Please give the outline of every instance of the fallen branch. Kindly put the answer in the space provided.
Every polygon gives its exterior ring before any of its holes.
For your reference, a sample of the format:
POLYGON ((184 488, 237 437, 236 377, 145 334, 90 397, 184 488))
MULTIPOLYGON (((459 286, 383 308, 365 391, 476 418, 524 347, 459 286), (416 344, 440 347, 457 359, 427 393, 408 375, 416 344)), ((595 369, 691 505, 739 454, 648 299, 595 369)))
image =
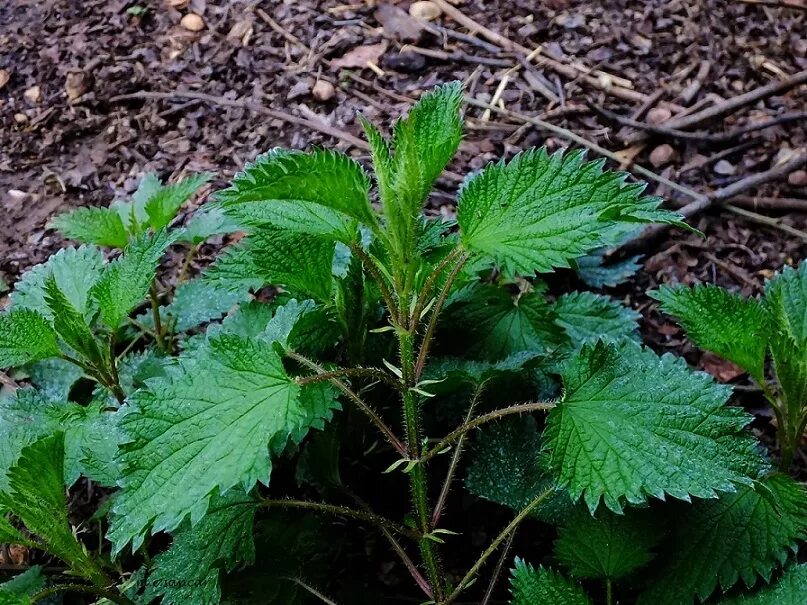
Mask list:
MULTIPOLYGON (((687 219, 705 211, 716 204, 720 204, 761 184, 778 179, 804 166, 807 162, 807 149, 802 149, 795 153, 790 159, 763 172, 752 174, 731 184, 707 194, 699 194, 695 200, 679 209, 678 213, 687 219)), ((622 246, 610 252, 605 256, 610 260, 617 260, 631 255, 644 248, 664 234, 669 230, 670 225, 654 225, 649 227, 638 237, 629 241, 622 246)), ((757 219, 762 216, 737 207, 724 204, 724 207, 736 214, 740 214, 749 218, 751 214, 757 219)), ((792 230, 798 233, 790 233, 801 237, 799 230, 792 230)), ((770 220, 778 223, 774 218, 770 220)), ((770 221, 769 225, 774 226, 770 221)))
POLYGON ((789 198, 761 197, 741 195, 742 196, 736 196, 730 200, 733 205, 740 207, 754 209, 762 209, 786 211, 794 211, 807 212, 807 199, 789 198))
POLYGON ((777 229, 792 236, 799 238, 807 243, 807 233, 783 223, 778 219, 760 214, 729 204, 723 204, 723 208, 733 213, 743 217, 753 222, 777 229))

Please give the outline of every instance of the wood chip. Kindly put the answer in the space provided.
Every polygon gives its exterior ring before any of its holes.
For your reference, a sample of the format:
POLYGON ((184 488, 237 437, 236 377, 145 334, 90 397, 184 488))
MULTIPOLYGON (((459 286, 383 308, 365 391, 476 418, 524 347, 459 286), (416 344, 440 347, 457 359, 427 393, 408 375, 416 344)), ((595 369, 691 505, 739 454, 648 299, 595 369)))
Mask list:
POLYGON ((23 94, 26 100, 33 104, 37 103, 41 100, 42 96, 40 86, 36 85, 25 90, 23 94))
POLYGON ((7 84, 10 79, 10 72, 4 69, 0 69, 0 91, 7 84))

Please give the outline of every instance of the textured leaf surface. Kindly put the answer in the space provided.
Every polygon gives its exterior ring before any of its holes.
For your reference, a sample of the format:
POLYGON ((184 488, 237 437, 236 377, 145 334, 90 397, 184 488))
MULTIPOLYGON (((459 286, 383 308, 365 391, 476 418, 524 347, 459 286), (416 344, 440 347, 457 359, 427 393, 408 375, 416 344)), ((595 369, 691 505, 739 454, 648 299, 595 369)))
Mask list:
MULTIPOLYGON (((166 321, 174 321, 174 330, 178 332, 188 331, 203 324, 220 318, 240 303, 248 300, 250 296, 246 289, 226 288, 216 283, 210 283, 202 279, 197 279, 182 284, 177 287, 173 300, 169 305, 161 308, 161 313, 165 315, 166 321)), ((142 318, 149 326, 153 323, 153 319, 148 319, 152 314, 146 313, 142 318)))
POLYGON ((172 242, 172 236, 164 231, 152 235, 143 235, 132 241, 120 257, 106 266, 100 279, 91 290, 91 294, 98 303, 101 316, 105 323, 113 329, 117 328, 130 311, 145 298, 153 279, 156 268, 166 249, 172 242))
POLYGON ((755 593, 731 598, 726 598, 719 601, 719 605, 804 605, 807 592, 807 563, 790 567, 782 576, 769 586, 764 587, 755 593))
POLYGON ((36 266, 24 274, 16 285, 12 298, 12 308, 25 308, 37 311, 52 320, 52 312, 45 299, 45 281, 52 275, 58 287, 74 307, 89 319, 95 312, 94 302, 87 295, 100 276, 104 265, 104 257, 99 249, 89 246, 82 246, 78 248, 64 248, 52 256, 44 263, 36 266))
POLYGON ((4 401, 0 400, 0 491, 8 489, 8 481, 7 472, 16 462, 24 448, 37 440, 54 432, 58 427, 58 419, 63 409, 61 405, 46 399, 32 389, 18 389, 12 397, 4 401))
POLYGON ((753 439, 742 431, 751 419, 742 409, 725 406, 730 390, 713 382, 707 375, 690 371, 683 360, 666 355, 659 358, 651 351, 629 343, 620 347, 599 343, 585 348, 562 372, 565 389, 564 397, 549 414, 545 436, 550 454, 550 464, 561 486, 567 487, 574 500, 582 495, 593 512, 602 497, 610 509, 620 512, 624 501, 643 504, 648 496, 663 498, 666 493, 682 500, 693 496, 707 498, 715 497, 718 491, 734 491, 737 484, 749 484, 763 466, 753 439))
MULTIPOLYGON (((323 410, 310 404, 298 385, 286 373, 272 343, 222 335, 190 354, 179 357, 179 365, 165 378, 152 381, 147 390, 138 391, 131 399, 131 404, 118 424, 129 442, 121 446, 123 471, 122 492, 114 508, 115 515, 109 536, 118 552, 130 541, 138 548, 147 531, 173 530, 189 513, 193 524, 206 513, 210 496, 217 487, 223 493, 238 484, 249 490, 257 481, 268 483, 271 466, 270 453, 280 451, 292 437, 300 437, 311 425, 321 421, 323 410)), ((323 415, 330 412, 329 404, 323 415)))
POLYGON ((762 305, 754 299, 748 299, 712 285, 700 285, 690 288, 664 286, 650 295, 660 301, 662 310, 678 319, 690 338, 697 346, 710 351, 736 364, 750 373, 757 382, 764 380, 764 362, 769 332, 767 315, 762 305))
POLYGON ((608 297, 586 292, 571 292, 562 296, 554 303, 553 308, 557 316, 555 323, 560 326, 571 340, 576 349, 584 344, 604 340, 617 342, 623 339, 638 340, 638 321, 641 315, 608 297))
POLYGON ((278 227, 301 233, 318 234, 349 241, 354 239, 356 222, 372 225, 377 222, 369 201, 369 179, 359 164, 341 153, 319 150, 309 153, 274 149, 260 156, 233 180, 231 187, 219 193, 217 199, 227 212, 238 220, 243 219, 252 224, 271 223, 278 227))
POLYGON ((591 601, 579 586, 571 582, 558 573, 542 567, 534 568, 529 564, 517 558, 515 562, 515 567, 512 571, 511 580, 512 605, 591 605, 591 601))
POLYGON ((321 302, 330 302, 332 298, 332 267, 334 255, 334 243, 322 238, 286 231, 270 226, 256 228, 247 238, 225 249, 205 275, 205 280, 231 288, 258 288, 267 284, 283 286, 293 295, 312 298, 321 302))
POLYGON ((209 181, 212 175, 208 174, 198 174, 185 178, 177 184, 162 186, 150 195, 144 206, 149 225, 156 230, 164 229, 175 217, 181 206, 191 198, 203 185, 209 181))
POLYGON ((798 541, 807 537, 807 492, 786 475, 772 475, 755 488, 743 486, 736 493, 723 495, 717 500, 698 501, 680 515, 670 543, 664 549, 668 555, 659 577, 654 579, 651 588, 640 598, 639 605, 676 605, 693 602, 696 595, 702 601, 720 587, 725 591, 741 580, 750 588, 761 577, 768 581, 774 569, 784 563, 791 551, 796 551, 798 541))
POLYGON ((621 516, 606 510, 600 510, 594 518, 587 509, 578 507, 559 534, 554 546, 556 558, 569 569, 572 575, 579 578, 619 579, 648 563, 654 557, 651 551, 662 535, 658 516, 647 510, 630 510, 621 516))
POLYGON ((197 525, 190 527, 186 525, 175 533, 173 543, 169 549, 156 557, 146 582, 147 589, 144 597, 149 600, 162 595, 162 605, 218 605, 221 599, 220 574, 222 568, 230 572, 242 563, 254 562, 253 523, 258 500, 232 489, 228 495, 214 498, 206 515, 197 525))
POLYGON ((65 482, 70 487, 82 475, 101 485, 114 487, 119 477, 119 469, 115 460, 120 436, 115 422, 116 416, 110 412, 103 411, 104 405, 99 400, 85 407, 70 403, 62 414, 60 425, 65 427, 65 482))
POLYGON ((560 328, 552 324, 555 317, 551 307, 545 300, 541 291, 534 291, 515 298, 505 289, 494 285, 480 284, 468 289, 459 300, 450 306, 443 324, 452 335, 452 340, 469 356, 497 361, 515 353, 524 351, 543 352, 565 341, 560 328))
POLYGON ((10 580, 0 584, 0 605, 27 605, 33 602, 30 598, 45 587, 45 577, 40 566, 33 566, 24 572, 17 575, 10 580))
POLYGON ((642 266, 638 263, 642 256, 634 256, 613 264, 604 264, 604 259, 602 253, 592 253, 577 259, 575 266, 578 275, 585 284, 593 288, 615 287, 625 282, 638 272, 642 266))
POLYGON ((38 312, 28 309, 14 309, 8 312, 0 313, 0 368, 7 368, 45 359, 60 355, 55 332, 46 319, 38 312))
MULTIPOLYGON (((553 482, 547 471, 540 463, 541 441, 534 418, 527 416, 519 418, 508 419, 490 426, 480 433, 471 450, 472 462, 467 471, 465 486, 468 491, 477 496, 519 511, 545 490, 552 486, 553 482)), ((571 503, 567 495, 563 492, 553 495, 530 514, 549 523, 558 523, 565 519, 572 509, 571 503)))
POLYGON ((67 401, 72 387, 83 375, 83 371, 71 362, 57 358, 52 358, 27 365, 25 369, 28 374, 31 383, 44 398, 56 401, 67 401))
POLYGON ((125 247, 128 242, 129 237, 124 223, 119 212, 112 208, 83 207, 58 216, 52 221, 52 226, 62 233, 66 238, 76 240, 82 243, 119 248, 125 247))
POLYGON ((71 302, 59 288, 52 274, 45 283, 46 302, 53 315, 53 327, 60 338, 82 357, 97 367, 105 367, 106 352, 100 348, 84 315, 71 302))
POLYGON ((489 166, 466 181, 459 194, 457 215, 463 245, 470 251, 491 258, 506 271, 527 275, 570 266, 570 262, 591 250, 612 243, 608 235, 614 225, 636 222, 666 222, 679 223, 679 215, 656 209, 660 202, 659 198, 641 197, 645 185, 625 184, 626 173, 602 172, 604 161, 584 162, 582 152, 548 154, 545 149, 522 152, 507 163, 501 162, 489 166))
POLYGON ((24 523, 26 527, 44 543, 44 549, 69 564, 73 571, 98 585, 104 585, 108 582, 103 573, 75 537, 69 523, 63 476, 63 464, 64 453, 62 436, 58 434, 40 440, 25 448, 16 464, 10 469, 8 477, 9 485, 8 490, 0 493, 0 505, 8 509, 24 523))
POLYGON ((223 210, 219 207, 206 206, 195 212, 184 228, 180 229, 177 235, 177 241, 189 243, 193 245, 198 245, 214 235, 232 233, 240 230, 241 226, 233 219, 225 214, 223 210))

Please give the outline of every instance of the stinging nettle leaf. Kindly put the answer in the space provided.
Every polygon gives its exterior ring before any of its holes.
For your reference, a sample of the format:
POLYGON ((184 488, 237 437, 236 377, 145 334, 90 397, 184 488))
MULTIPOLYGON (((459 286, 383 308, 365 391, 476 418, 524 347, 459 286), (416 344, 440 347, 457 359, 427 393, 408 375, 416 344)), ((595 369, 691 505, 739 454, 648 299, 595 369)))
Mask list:
POLYGON ((575 577, 617 580, 647 564, 653 557, 652 549, 661 539, 661 526, 658 515, 648 510, 632 509, 620 515, 604 509, 599 510, 594 518, 585 507, 578 507, 562 529, 554 545, 555 556, 575 577))
POLYGON ((160 231, 152 235, 145 234, 138 237, 127 246, 122 255, 106 266, 101 277, 91 290, 90 294, 97 301, 101 317, 110 328, 117 329, 122 321, 134 307, 141 303, 146 296, 152 283, 155 271, 165 251, 173 241, 173 236, 165 231, 160 231))
POLYGON ((42 567, 37 565, 31 567, 24 572, 17 575, 7 582, 0 583, 0 605, 29 605, 34 602, 31 599, 34 595, 44 589, 46 579, 42 572, 42 567))
POLYGON ((148 389, 136 392, 118 424, 128 442, 120 447, 123 470, 122 491, 114 508, 115 515, 108 536, 118 553, 130 540, 137 550, 149 528, 154 532, 175 529, 188 514, 195 525, 206 512, 211 494, 217 489, 222 493, 237 485, 249 490, 259 481, 267 485, 272 467, 270 454, 280 452, 291 438, 300 440, 310 426, 320 424, 336 403, 331 399, 322 410, 322 396, 311 400, 285 371, 272 343, 224 334, 189 354, 180 357, 178 365, 166 378, 151 380, 148 389))
POLYGON ((22 308, 0 313, 0 368, 8 368, 61 355, 54 330, 46 319, 36 311, 22 308))
POLYGON ((742 430, 752 418, 740 409, 724 405, 731 389, 714 383, 707 374, 690 371, 683 360, 667 355, 659 357, 651 351, 630 343, 618 346, 601 343, 587 345, 562 371, 565 394, 548 416, 545 436, 550 466, 561 487, 566 487, 574 500, 582 495, 593 513, 602 498, 612 511, 621 512, 625 501, 639 505, 651 497, 663 499, 666 494, 687 501, 690 497, 715 498, 718 492, 732 492, 741 484, 750 485, 765 467, 753 438, 742 430))
POLYGON ((149 225, 156 231, 167 227, 176 216, 182 205, 186 202, 205 184, 212 178, 213 174, 203 173, 190 176, 175 184, 162 186, 149 197, 145 204, 144 209, 148 218, 149 225))
POLYGON ((807 563, 790 567, 776 581, 752 594, 741 595, 720 600, 718 605, 803 605, 807 591, 807 563))
POLYGON ((570 292, 560 297, 553 305, 553 309, 557 316, 555 323, 563 329, 571 340, 575 349, 587 343, 593 343, 599 339, 615 342, 625 339, 638 340, 638 321, 641 315, 608 297, 587 292, 570 292))
POLYGON ((378 223, 369 200, 370 180, 359 164, 343 154, 320 149, 309 153, 279 149, 273 149, 257 158, 234 178, 231 187, 217 194, 217 203, 226 213, 247 226, 271 223, 277 227, 300 233, 325 236, 342 241, 350 242, 356 238, 358 222, 374 228, 378 223))
POLYGON ((657 209, 660 198, 642 197, 643 185, 625 184, 626 173, 603 171, 604 161, 583 162, 583 151, 548 153, 545 148, 522 152, 507 163, 503 161, 489 166, 466 180, 459 194, 457 216, 463 246, 470 251, 493 259, 505 272, 526 275, 569 267, 571 261, 584 255, 591 250, 612 243, 610 235, 615 225, 637 222, 669 222, 683 227, 679 215, 657 209))
POLYGON ((667 554, 657 577, 651 579, 651 587, 639 598, 639 605, 677 605, 705 599, 719 588, 726 591, 742 580, 746 586, 753 587, 761 576, 767 583, 774 569, 783 564, 791 553, 797 551, 798 541, 807 538, 807 491, 786 475, 773 475, 752 486, 741 486, 736 493, 723 495, 719 499, 699 501, 681 510, 671 537, 664 550, 667 554))
POLYGON ((511 573, 511 592, 513 596, 510 605, 592 605, 591 601, 582 589, 577 585, 571 582, 555 571, 541 567, 535 568, 521 559, 516 557, 514 568, 511 573))
POLYGON ((79 310, 72 305, 70 301, 59 288, 53 274, 45 281, 45 290, 46 302, 53 316, 53 327, 61 339, 81 356, 97 367, 103 367, 106 357, 105 353, 99 346, 88 323, 79 310))
POLYGON ((51 225, 66 237, 87 244, 92 244, 116 248, 124 248, 128 242, 129 234, 119 212, 113 208, 84 207, 59 215, 52 220, 51 225))
POLYGON ((748 372, 757 382, 763 382, 765 355, 769 333, 769 321, 765 310, 759 302, 753 299, 747 299, 712 285, 699 285, 691 288, 663 286, 649 295, 660 301, 662 310, 678 319, 691 339, 697 346, 710 351, 736 364, 748 372))

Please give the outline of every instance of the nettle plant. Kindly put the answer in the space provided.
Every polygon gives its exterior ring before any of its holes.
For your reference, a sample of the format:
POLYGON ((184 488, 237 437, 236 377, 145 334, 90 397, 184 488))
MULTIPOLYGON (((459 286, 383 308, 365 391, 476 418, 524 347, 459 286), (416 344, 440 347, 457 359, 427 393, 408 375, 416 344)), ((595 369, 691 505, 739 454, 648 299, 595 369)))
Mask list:
MULTIPOLYGON (((340 547, 355 534, 333 533, 327 517, 340 517, 385 539, 422 602, 449 605, 462 597, 490 601, 501 566, 512 565, 512 604, 687 604, 708 599, 726 605, 804 604, 807 569, 792 556, 807 533, 807 495, 787 474, 775 473, 747 426, 752 417, 727 403, 731 390, 670 355, 659 356, 638 342, 637 314, 605 296, 583 291, 551 297, 539 274, 570 267, 600 284, 616 278, 600 265, 596 250, 619 243, 643 222, 682 223, 637 185, 574 152, 530 150, 469 176, 458 193, 456 223, 423 216, 423 203, 462 139, 462 86, 448 83, 425 95, 386 137, 365 119, 380 210, 371 203, 371 179, 359 163, 335 151, 272 151, 258 158, 184 227, 172 226, 180 208, 207 179, 201 175, 168 187, 148 176, 131 201, 102 209, 82 209, 57 219, 56 226, 83 246, 64 249, 22 277, 0 319, 0 365, 24 385, 0 402, 0 543, 26 545, 65 562, 69 571, 46 580, 37 566, 0 587, 0 602, 37 603, 60 591, 77 591, 113 602, 178 604, 335 602, 372 603, 388 598, 366 590, 380 572, 369 562, 358 580, 332 574, 340 547), (182 268, 173 292, 154 276, 167 247, 183 243, 192 251, 211 234, 246 231, 193 281, 182 268), (79 526, 65 495, 83 476, 109 495, 79 526), (482 507, 513 515, 499 527, 468 528, 457 513, 463 490, 482 507), (556 539, 521 546, 514 564, 508 547, 520 523, 543 524, 556 539), (493 539, 473 558, 465 534, 478 529, 493 539), (122 249, 109 256, 97 246, 122 249)), ((781 330, 767 332, 780 386, 770 395, 789 416, 793 393, 803 393, 804 270, 774 279, 765 303, 781 330)), ((678 291, 662 296, 675 314, 687 299, 678 291)), ((759 347, 731 324, 740 346, 759 347)), ((758 354, 748 368, 764 385, 758 354)))
POLYGON ((777 423, 777 435, 781 452, 781 470, 789 469, 807 426, 807 262, 795 269, 788 267, 768 281, 762 299, 747 299, 715 286, 703 285, 692 287, 665 287, 651 294, 661 302, 662 309, 678 319, 695 345, 710 351, 742 368, 755 380, 773 409, 777 423), (766 378, 766 362, 771 359, 772 379, 766 378))

